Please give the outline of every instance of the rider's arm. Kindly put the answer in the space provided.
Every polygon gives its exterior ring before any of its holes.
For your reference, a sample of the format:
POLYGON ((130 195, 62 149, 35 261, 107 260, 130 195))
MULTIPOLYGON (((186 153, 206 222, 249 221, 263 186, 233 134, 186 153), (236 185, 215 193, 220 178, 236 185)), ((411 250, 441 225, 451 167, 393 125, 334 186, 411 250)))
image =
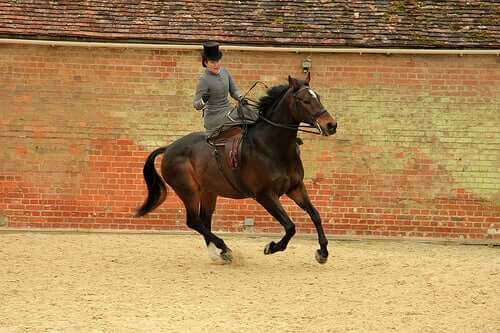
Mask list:
POLYGON ((193 101, 193 105, 196 110, 202 110, 205 106, 208 100, 209 93, 209 89, 207 81, 202 77, 201 77, 198 82, 196 89, 195 96, 193 101))
POLYGON ((235 100, 240 101, 242 96, 240 91, 238 87, 236 85, 229 71, 226 71, 228 76, 229 84, 229 90, 230 94, 235 100))

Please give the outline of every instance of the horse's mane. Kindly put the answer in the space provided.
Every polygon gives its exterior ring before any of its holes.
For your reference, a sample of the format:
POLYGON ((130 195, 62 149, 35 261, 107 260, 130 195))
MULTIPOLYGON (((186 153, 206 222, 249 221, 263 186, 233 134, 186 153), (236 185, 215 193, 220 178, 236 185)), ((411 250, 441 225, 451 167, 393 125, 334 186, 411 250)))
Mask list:
POLYGON ((267 95, 263 96, 259 99, 258 108, 260 113, 264 115, 268 114, 267 113, 273 106, 283 95, 289 87, 289 85, 280 85, 269 88, 267 91, 267 95))
MULTIPOLYGON (((285 84, 283 85, 273 86, 267 90, 267 94, 259 99, 258 107, 259 113, 265 116, 270 112, 275 103, 276 103, 282 98, 284 94, 289 88, 289 84, 285 84)), ((302 80, 297 80, 301 86, 307 83, 302 80)))

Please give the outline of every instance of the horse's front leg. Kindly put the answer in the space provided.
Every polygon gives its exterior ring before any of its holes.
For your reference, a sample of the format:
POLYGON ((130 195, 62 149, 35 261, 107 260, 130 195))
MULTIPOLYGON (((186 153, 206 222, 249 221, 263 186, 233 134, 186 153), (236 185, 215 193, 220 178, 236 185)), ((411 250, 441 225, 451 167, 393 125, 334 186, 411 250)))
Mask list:
POLYGON ((264 194, 258 194, 255 200, 259 203, 283 226, 285 230, 285 234, 281 240, 277 244, 273 241, 271 242, 265 247, 264 252, 266 254, 272 254, 278 251, 284 251, 286 248, 290 240, 294 235, 296 231, 294 224, 288 215, 285 211, 280 202, 278 196, 271 194, 266 193, 264 194))
POLYGON ((319 213, 313 205, 310 200, 306 189, 303 183, 302 183, 291 191, 287 193, 287 196, 291 198, 297 205, 307 212, 314 224, 317 231, 320 249, 316 251, 316 255, 315 256, 317 261, 322 264, 326 263, 328 258, 328 241, 324 232, 322 225, 321 218, 319 213))

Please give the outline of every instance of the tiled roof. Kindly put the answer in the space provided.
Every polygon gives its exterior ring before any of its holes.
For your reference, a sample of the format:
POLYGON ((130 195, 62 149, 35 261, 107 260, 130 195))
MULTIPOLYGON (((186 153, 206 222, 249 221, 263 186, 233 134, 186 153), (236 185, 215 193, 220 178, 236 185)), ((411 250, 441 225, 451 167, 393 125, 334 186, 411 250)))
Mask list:
POLYGON ((217 0, 158 1, 150 0, 87 0, 83 1, 65 0, 0 0, 0 37, 75 40, 93 40, 177 43, 197 43, 209 39, 231 44, 325 47, 410 48, 469 48, 492 49, 500 48, 500 2, 496 0, 489 1, 471 0, 422 1, 418 0, 329 0, 278 1, 268 0, 247 1, 217 0))

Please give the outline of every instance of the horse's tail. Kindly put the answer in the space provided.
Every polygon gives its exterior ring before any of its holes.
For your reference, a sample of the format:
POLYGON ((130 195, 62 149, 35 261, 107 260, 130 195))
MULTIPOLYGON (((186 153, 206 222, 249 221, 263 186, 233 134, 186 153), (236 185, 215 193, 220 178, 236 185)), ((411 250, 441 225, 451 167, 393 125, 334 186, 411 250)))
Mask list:
POLYGON ((166 198, 167 194, 167 188, 163 179, 157 172, 155 168, 155 158, 159 155, 165 152, 167 147, 165 146, 157 149, 150 153, 146 160, 144 165, 143 172, 144 177, 148 190, 148 194, 146 199, 142 206, 137 209, 135 216, 139 217, 143 216, 152 211, 156 208, 163 203, 166 198))

